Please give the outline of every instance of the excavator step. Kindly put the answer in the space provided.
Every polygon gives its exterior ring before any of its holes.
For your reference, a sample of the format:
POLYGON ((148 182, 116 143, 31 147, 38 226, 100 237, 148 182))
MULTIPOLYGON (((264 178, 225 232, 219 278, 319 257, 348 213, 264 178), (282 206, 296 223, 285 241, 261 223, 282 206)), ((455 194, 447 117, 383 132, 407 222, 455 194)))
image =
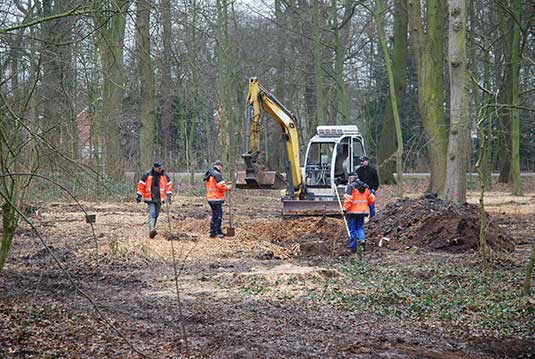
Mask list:
POLYGON ((337 200, 283 200, 283 216, 342 216, 340 205, 337 200))

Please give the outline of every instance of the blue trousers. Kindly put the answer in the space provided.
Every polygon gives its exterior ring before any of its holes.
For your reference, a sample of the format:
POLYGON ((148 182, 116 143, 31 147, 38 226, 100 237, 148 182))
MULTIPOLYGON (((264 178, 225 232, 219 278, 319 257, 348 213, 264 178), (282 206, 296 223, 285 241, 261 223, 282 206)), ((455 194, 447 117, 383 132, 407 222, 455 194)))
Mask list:
POLYGON ((356 251, 359 242, 365 242, 364 219, 364 215, 349 214, 347 218, 350 235, 350 241, 349 246, 352 251, 356 251), (358 243, 357 241, 358 238, 358 243))
POLYGON ((152 231, 154 230, 158 219, 161 207, 161 203, 159 202, 152 202, 148 203, 148 218, 149 230, 152 231))
POLYGON ((222 226, 223 213, 222 202, 209 202, 211 209, 210 235, 212 235, 223 234, 221 226, 222 226))
MULTIPOLYGON (((375 208, 375 201, 370 207, 369 205, 370 214, 370 218, 373 218, 374 217, 376 213, 375 208)), ((376 191, 372 189, 371 188, 371 192, 374 196, 376 193, 376 191)))

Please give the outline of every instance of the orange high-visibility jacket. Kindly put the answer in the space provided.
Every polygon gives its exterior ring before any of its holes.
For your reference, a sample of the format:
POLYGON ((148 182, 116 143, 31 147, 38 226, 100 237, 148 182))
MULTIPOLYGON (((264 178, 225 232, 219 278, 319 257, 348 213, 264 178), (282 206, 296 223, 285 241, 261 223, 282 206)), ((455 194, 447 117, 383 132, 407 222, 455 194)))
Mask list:
MULTIPOLYGON (((154 176, 152 169, 144 173, 144 174, 138 183, 137 188, 137 193, 142 195, 145 202, 150 202, 153 200, 152 191, 152 187, 154 176)), ((166 200, 168 195, 172 194, 173 183, 167 174, 162 172, 159 177, 160 178, 159 183, 160 200, 163 204, 166 200)))
POLYGON ((352 214, 369 215, 369 206, 373 204, 375 200, 375 196, 371 192, 367 185, 363 181, 357 180, 347 186, 344 196, 344 207, 347 211, 347 213, 352 214), (363 192, 359 191, 359 188, 364 190, 363 192))
POLYGON ((214 167, 205 173, 204 179, 205 183, 207 200, 210 202, 224 202, 224 194, 229 188, 227 185, 220 172, 214 167))

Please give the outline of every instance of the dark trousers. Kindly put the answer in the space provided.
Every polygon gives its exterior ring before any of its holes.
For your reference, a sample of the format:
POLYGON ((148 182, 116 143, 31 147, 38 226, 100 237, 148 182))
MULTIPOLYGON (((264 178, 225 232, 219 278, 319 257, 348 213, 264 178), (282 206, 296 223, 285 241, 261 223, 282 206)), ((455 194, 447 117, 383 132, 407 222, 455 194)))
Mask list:
POLYGON ((223 234, 221 226, 222 226, 223 212, 223 207, 222 209, 223 203, 221 202, 209 202, 211 209, 210 235, 212 235, 223 234))

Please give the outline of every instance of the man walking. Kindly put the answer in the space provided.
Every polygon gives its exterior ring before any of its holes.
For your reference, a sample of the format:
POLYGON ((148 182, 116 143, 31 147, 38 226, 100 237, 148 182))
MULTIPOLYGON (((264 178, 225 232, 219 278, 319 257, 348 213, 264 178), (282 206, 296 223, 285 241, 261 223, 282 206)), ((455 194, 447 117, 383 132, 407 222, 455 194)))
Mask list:
POLYGON ((139 204, 142 198, 144 202, 148 204, 148 213, 149 235, 151 239, 157 235, 156 226, 162 203, 168 202, 170 205, 171 201, 173 183, 167 174, 164 173, 165 169, 162 163, 158 161, 154 163, 152 168, 143 174, 137 185, 137 193, 136 200, 139 204))
POLYGON ((375 200, 375 196, 371 192, 367 185, 362 181, 358 179, 356 173, 353 172, 349 174, 349 180, 344 197, 344 202, 343 206, 346 212, 347 219, 350 235, 350 244, 349 246, 352 253, 358 253, 360 256, 364 250, 365 246, 364 218, 369 215, 370 211, 369 209, 375 200))
POLYGON ((221 172, 223 168, 223 164, 220 160, 216 160, 214 163, 212 168, 206 172, 203 179, 205 182, 206 192, 206 196, 211 209, 210 236, 212 238, 216 237, 220 238, 224 237, 221 227, 223 218, 223 210, 222 208, 224 201, 226 191, 230 190, 230 186, 226 184, 226 183, 222 176, 221 172))
MULTIPOLYGON (((379 186, 379 181, 377 172, 375 168, 369 165, 369 158, 364 155, 360 157, 360 165, 357 169, 356 172, 360 180, 367 184, 372 194, 375 196, 377 190, 379 186)), ((376 213, 375 210, 375 203, 370 206, 370 218, 374 217, 376 213)))

